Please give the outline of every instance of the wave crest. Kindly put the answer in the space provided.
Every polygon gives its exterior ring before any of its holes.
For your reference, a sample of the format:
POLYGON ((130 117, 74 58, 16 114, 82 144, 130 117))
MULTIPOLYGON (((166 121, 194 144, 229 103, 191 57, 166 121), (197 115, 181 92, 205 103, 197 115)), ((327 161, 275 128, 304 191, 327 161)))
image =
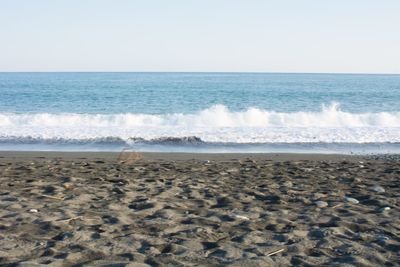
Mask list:
POLYGON ((317 112, 297 112, 287 113, 271 111, 257 108, 250 108, 244 111, 230 111, 226 106, 220 105, 216 105, 193 114, 184 114, 180 113, 155 115, 149 114, 135 114, 131 113, 119 114, 51 114, 47 113, 35 114, 0 114, 0 127, 73 127, 77 128, 100 127, 120 127, 124 128, 143 127, 400 127, 400 112, 358 113, 352 113, 341 111, 339 103, 332 103, 331 105, 322 107, 321 111, 317 112))
POLYGON ((154 115, 150 114, 50 114, 46 113, 38 114, 22 114, 0 113, 0 142, 9 143, 21 141, 34 143, 40 140, 48 140, 45 142, 66 143, 72 141, 76 143, 80 140, 84 142, 107 143, 130 143, 147 142, 167 144, 198 144, 202 142, 237 143, 268 143, 325 142, 330 143, 339 142, 362 143, 375 142, 379 143, 388 142, 400 142, 400 112, 358 113, 350 113, 341 110, 339 103, 333 103, 328 106, 323 106, 319 112, 297 112, 287 113, 272 111, 256 108, 250 108, 244 111, 232 111, 222 105, 216 105, 192 114, 183 114, 179 113, 154 115))

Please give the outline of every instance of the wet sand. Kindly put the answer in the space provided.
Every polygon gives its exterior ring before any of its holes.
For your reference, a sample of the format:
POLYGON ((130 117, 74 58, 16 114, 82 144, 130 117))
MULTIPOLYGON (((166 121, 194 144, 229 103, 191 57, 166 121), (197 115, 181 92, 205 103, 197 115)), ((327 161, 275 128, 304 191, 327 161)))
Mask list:
POLYGON ((282 154, 220 154, 148 153, 140 155, 105 153, 0 152, 0 266, 33 266, 40 264, 59 266, 226 266, 286 266, 290 265, 311 266, 398 266, 400 261, 400 161, 337 155, 282 154))

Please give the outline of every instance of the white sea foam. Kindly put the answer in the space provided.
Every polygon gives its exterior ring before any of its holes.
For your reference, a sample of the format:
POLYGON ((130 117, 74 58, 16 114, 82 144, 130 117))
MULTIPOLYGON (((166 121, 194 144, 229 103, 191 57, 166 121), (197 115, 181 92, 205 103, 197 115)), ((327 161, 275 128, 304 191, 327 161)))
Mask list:
POLYGON ((327 107, 323 106, 320 112, 299 112, 285 113, 253 108, 238 112, 234 112, 222 105, 217 105, 193 114, 164 114, 160 115, 142 114, 50 114, 46 113, 38 114, 22 114, 0 113, 0 140, 13 140, 32 138, 46 140, 69 139, 77 140, 113 137, 128 141, 131 138, 155 139, 162 137, 173 137, 196 136, 207 142, 254 143, 342 142, 343 143, 400 142, 400 112, 358 113, 352 113, 341 111, 338 103, 334 103, 327 107))

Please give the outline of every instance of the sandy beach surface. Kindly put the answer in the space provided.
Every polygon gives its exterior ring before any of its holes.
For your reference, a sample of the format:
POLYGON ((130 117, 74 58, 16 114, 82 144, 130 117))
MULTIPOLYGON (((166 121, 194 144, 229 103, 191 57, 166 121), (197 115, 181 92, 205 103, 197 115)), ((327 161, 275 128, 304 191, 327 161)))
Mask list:
POLYGON ((395 158, 379 158, 333 155, 279 154, 220 154, 146 153, 142 154, 34 152, 0 152, 0 266, 7 266, 275 266, 400 266, 400 162, 395 158))

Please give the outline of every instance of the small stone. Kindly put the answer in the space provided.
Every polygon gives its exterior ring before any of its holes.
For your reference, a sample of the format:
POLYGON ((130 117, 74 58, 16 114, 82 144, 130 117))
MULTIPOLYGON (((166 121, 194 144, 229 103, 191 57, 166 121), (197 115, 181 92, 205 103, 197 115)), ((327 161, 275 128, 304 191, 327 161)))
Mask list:
POLYGON ((184 246, 172 243, 164 247, 164 249, 160 252, 163 253, 180 254, 181 254, 185 253, 188 249, 184 246))
POLYGON ((318 208, 326 208, 328 205, 328 203, 324 201, 316 201, 315 203, 318 208))
POLYGON ((323 198, 327 195, 319 193, 316 193, 313 195, 313 199, 316 200, 323 198))
POLYGON ((376 236, 378 237, 376 238, 378 242, 384 242, 390 239, 388 238, 390 237, 388 237, 384 235, 378 235, 380 236, 376 236))
POLYGON ((38 210, 36 209, 30 209, 29 212, 32 213, 38 213, 38 210))
POLYGON ((13 210, 17 209, 21 209, 22 207, 22 205, 18 203, 14 203, 16 204, 13 204, 7 207, 10 209, 14 209, 13 210))
POLYGON ((131 204, 128 206, 130 209, 139 210, 143 210, 153 208, 156 206, 153 203, 145 201, 141 202, 139 202, 131 204))
POLYGON ((191 239, 190 240, 186 240, 182 241, 181 245, 185 247, 190 249, 192 251, 201 251, 203 250, 203 246, 201 242, 197 240, 191 239))
POLYGON ((287 181, 283 183, 283 186, 288 187, 292 187, 293 185, 294 184, 290 181, 287 181))
POLYGON ((307 237, 308 233, 308 231, 304 230, 294 230, 293 232, 293 236, 294 234, 295 236, 304 238, 307 237))
POLYGON ((289 214, 289 210, 284 209, 279 212, 283 215, 288 215, 289 214))
POLYGON ((345 201, 355 204, 358 204, 359 202, 357 199, 349 197, 345 197, 345 199, 344 197, 345 201))
POLYGON ((237 168, 234 168, 226 170, 228 173, 238 173, 239 171, 239 169, 237 168))
POLYGON ((315 229, 311 230, 308 234, 308 236, 312 238, 313 239, 320 239, 324 238, 327 234, 327 232, 320 229, 315 229))
POLYGON ((64 188, 68 190, 69 189, 71 189, 75 186, 71 183, 64 183, 63 186, 64 188))
POLYGON ((384 207, 378 210, 382 213, 383 213, 388 211, 392 208, 388 207, 384 207))
POLYGON ((374 236, 370 234, 366 233, 358 233, 357 236, 360 240, 366 241, 370 241, 369 242, 373 240, 374 238, 374 236))
POLYGON ((238 219, 245 220, 251 220, 247 217, 242 215, 239 215, 235 214, 234 217, 238 219))
POLYGON ((383 187, 379 186, 374 186, 371 188, 371 192, 372 191, 379 193, 384 193, 385 191, 385 189, 383 187))

